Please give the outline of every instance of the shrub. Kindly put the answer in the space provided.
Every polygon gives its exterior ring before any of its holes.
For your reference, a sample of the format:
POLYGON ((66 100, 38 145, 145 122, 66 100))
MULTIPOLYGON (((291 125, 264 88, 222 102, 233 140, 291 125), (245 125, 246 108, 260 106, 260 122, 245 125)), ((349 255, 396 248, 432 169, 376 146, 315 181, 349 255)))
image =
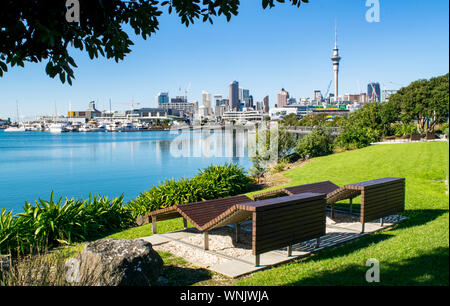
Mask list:
POLYGON ((327 155, 333 153, 333 138, 329 129, 319 127, 314 129, 312 133, 300 139, 295 148, 295 152, 303 159, 307 159, 327 155))
POLYGON ((397 136, 401 136, 409 134, 417 134, 418 132, 417 126, 413 124, 400 124, 395 126, 395 135, 397 136))
POLYGON ((212 165, 202 170, 200 170, 198 175, 194 179, 199 187, 201 187, 201 197, 204 199, 212 199, 221 198, 242 193, 245 191, 249 182, 249 178, 247 177, 244 169, 236 164, 226 164, 222 166, 212 165))
POLYGON ((123 208, 123 197, 115 198, 111 200, 105 197, 97 196, 91 197, 87 200, 77 199, 69 199, 54 201, 52 191, 49 202, 41 199, 35 201, 35 206, 25 201, 24 212, 14 215, 10 212, 6 213, 3 208, 0 215, 0 253, 26 254, 63 244, 68 244, 97 238, 129 227, 133 220, 129 211, 123 208))
POLYGON ((282 171, 286 168, 286 163, 282 161, 280 162, 272 168, 270 172, 273 174, 278 173, 282 171))
POLYGON ((361 148, 369 146, 371 143, 376 142, 380 140, 380 136, 376 131, 366 127, 362 128, 357 127, 353 126, 348 126, 342 131, 336 139, 335 145, 342 149, 349 150, 361 148))
POLYGON ((150 190, 141 193, 136 199, 131 201, 127 204, 127 208, 134 218, 141 216, 150 211, 168 207, 175 205, 226 197, 242 193, 246 190, 249 179, 246 175, 244 169, 238 165, 228 164, 221 166, 210 166, 203 170, 199 171, 198 175, 190 179, 184 178, 177 180, 172 179, 164 181, 157 186, 153 186, 150 190))

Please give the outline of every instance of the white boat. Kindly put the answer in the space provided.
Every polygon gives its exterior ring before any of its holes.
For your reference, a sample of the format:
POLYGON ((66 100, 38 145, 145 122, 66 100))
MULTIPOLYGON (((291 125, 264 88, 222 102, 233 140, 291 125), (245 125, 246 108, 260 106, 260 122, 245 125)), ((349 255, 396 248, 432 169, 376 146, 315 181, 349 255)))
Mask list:
POLYGON ((126 132, 135 131, 137 130, 133 124, 132 122, 124 122, 126 123, 121 123, 123 124, 119 127, 119 131, 122 132, 126 132))
POLYGON ((109 132, 116 132, 120 129, 119 128, 116 124, 116 123, 113 122, 111 123, 106 124, 106 130, 109 132))
POLYGON ((53 123, 49 125, 49 131, 52 133, 60 133, 67 132, 67 129, 66 129, 64 124, 60 123, 53 123))
POLYGON ((17 126, 10 126, 3 131, 7 132, 25 132, 26 130, 26 129, 23 123, 20 122, 19 109, 18 103, 16 100, 17 116, 17 122, 19 122, 17 126))
POLYGON ((22 125, 18 125, 20 126, 11 126, 5 129, 4 131, 7 132, 25 132, 26 130, 24 126, 22 125))

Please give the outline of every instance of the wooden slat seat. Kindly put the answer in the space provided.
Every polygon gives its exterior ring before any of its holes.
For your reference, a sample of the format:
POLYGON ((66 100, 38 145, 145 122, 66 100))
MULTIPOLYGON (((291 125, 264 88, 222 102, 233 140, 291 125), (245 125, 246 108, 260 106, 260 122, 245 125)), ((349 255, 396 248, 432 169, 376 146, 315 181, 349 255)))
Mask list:
POLYGON ((346 199, 352 200, 355 197, 361 195, 361 204, 360 221, 362 225, 362 232, 364 232, 364 224, 369 221, 380 219, 382 224, 384 217, 397 213, 403 212, 405 208, 405 178, 400 178, 387 177, 378 179, 346 185, 338 189, 327 195, 327 202, 332 205, 332 215, 334 211, 334 203, 346 199))
POLYGON ((258 200, 269 198, 279 195, 279 196, 286 195, 286 196, 304 193, 321 193, 328 194, 339 188, 339 186, 329 181, 320 182, 289 187, 279 189, 260 194, 254 196, 253 199, 258 200))

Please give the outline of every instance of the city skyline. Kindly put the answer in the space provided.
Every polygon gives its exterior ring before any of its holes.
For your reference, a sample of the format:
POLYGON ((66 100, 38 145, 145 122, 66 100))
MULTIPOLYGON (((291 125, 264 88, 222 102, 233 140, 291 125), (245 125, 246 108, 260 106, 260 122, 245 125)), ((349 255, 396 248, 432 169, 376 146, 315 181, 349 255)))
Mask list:
MULTIPOLYGON (((213 25, 198 23, 186 29, 174 16, 163 16, 159 33, 146 42, 130 34, 135 43, 132 53, 117 65, 114 61, 103 59, 91 61, 87 56, 76 53, 74 57, 79 67, 75 72, 74 85, 61 84, 58 78, 51 79, 44 72, 45 63, 36 64, 26 63, 25 68, 11 68, 0 80, 0 118, 15 117, 17 100, 21 116, 53 114, 56 102, 59 114, 66 114, 70 104, 73 109, 84 109, 89 101, 96 100, 98 109, 109 109, 109 98, 115 103, 140 102, 140 107, 157 107, 155 98, 159 92, 167 92, 173 97, 184 94, 189 85, 189 102, 202 101, 202 90, 227 98, 229 83, 236 79, 242 88, 249 89, 256 103, 268 95, 271 107, 275 106, 280 88, 286 88, 292 97, 313 97, 315 90, 321 90, 323 95, 334 76, 330 60, 334 44, 334 24, 336 19, 339 26, 339 50, 343 57, 340 67, 339 82, 339 95, 365 92, 367 83, 378 82, 387 89, 397 89, 417 79, 442 75, 448 71, 448 2, 440 1, 428 5, 419 1, 398 1, 394 3, 382 2, 380 23, 368 23, 365 19, 366 8, 363 1, 352 0, 344 3, 329 1, 325 3, 313 2, 298 9, 283 5, 271 10, 263 11, 259 2, 242 4, 240 14, 227 23, 219 17, 213 25), (172 49, 171 45, 183 44, 183 52, 172 49), (208 42, 199 46, 199 40, 208 42)), ((115 104, 114 108, 120 110, 130 108, 123 104, 115 104)))

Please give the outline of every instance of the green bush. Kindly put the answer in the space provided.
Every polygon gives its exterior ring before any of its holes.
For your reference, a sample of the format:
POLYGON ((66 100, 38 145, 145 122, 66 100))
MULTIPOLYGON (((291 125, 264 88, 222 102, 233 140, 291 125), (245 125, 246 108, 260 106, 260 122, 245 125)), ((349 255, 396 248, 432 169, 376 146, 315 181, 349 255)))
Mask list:
POLYGON ((127 204, 127 208, 131 213, 134 218, 143 215, 148 212, 176 205, 195 202, 205 200, 216 199, 243 193, 245 191, 250 180, 246 175, 243 168, 234 164, 226 164, 222 166, 210 166, 203 170, 199 171, 198 175, 190 179, 184 178, 177 180, 172 179, 164 181, 157 186, 153 186, 150 190, 141 193, 136 199, 131 201, 127 204))
POLYGON ((295 152, 303 159, 307 159, 331 154, 333 151, 334 146, 333 142, 334 140, 329 129, 320 127, 314 129, 312 133, 300 139, 295 148, 295 152))
POLYGON ((356 149, 366 147, 370 145, 371 143, 375 142, 380 141, 381 138, 377 132, 369 128, 348 127, 342 131, 337 138, 335 144, 337 147, 348 150, 356 149))
POLYGON ((417 134, 418 132, 417 126, 413 124, 402 124, 404 123, 395 126, 395 135, 397 136, 401 136, 409 134, 417 134))
POLYGON ((7 213, 3 208, 0 215, 0 253, 15 253, 26 254, 38 250, 51 248, 60 244, 66 244, 99 238, 106 235, 129 227, 133 222, 130 212, 123 207, 123 197, 111 199, 104 197, 91 197, 87 200, 77 199, 69 199, 54 201, 52 192, 49 201, 41 200, 35 201, 35 205, 25 202, 22 213, 13 216, 11 212, 7 213))
POLYGON ((244 169, 236 164, 226 164, 222 166, 212 165, 198 172, 200 173, 193 179, 196 181, 197 186, 201 187, 201 199, 215 199, 243 193, 246 189, 250 179, 247 177, 244 169))

